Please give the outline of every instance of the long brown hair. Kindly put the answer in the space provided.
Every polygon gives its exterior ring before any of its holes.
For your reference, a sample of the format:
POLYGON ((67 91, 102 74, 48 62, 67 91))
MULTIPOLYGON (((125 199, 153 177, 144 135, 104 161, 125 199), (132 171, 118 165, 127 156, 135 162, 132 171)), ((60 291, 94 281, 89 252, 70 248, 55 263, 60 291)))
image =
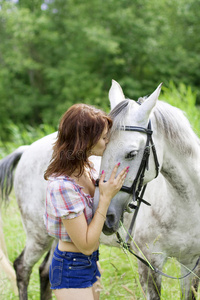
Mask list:
POLYGON ((52 158, 50 163, 43 177, 47 180, 49 176, 53 175, 53 174, 57 176, 62 175, 66 175, 70 176, 75 170, 78 170, 78 177, 82 175, 86 166, 91 167, 88 158, 88 154, 93 146, 97 143, 101 136, 106 126, 108 127, 108 131, 112 126, 112 120, 106 113, 101 110, 89 105, 83 104, 75 104, 68 109, 63 116, 60 122, 57 139, 54 145, 52 158))

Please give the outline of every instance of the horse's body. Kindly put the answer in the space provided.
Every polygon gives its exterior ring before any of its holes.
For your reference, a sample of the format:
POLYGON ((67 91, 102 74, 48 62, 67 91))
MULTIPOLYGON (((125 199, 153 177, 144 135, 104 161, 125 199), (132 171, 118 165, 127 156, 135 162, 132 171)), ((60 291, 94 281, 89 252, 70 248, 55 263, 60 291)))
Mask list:
MULTIPOLYGON (((144 199, 151 203, 151 207, 142 203, 135 224, 133 238, 152 265, 161 270, 168 257, 176 257, 178 261, 186 267, 182 267, 182 276, 193 268, 200 254, 200 147, 200 141, 192 130, 189 123, 183 114, 178 109, 157 100, 160 91, 160 87, 147 99, 140 105, 131 100, 126 100, 119 85, 114 81, 110 93, 111 106, 116 108, 111 113, 114 119, 114 123, 109 143, 104 153, 101 168, 106 173, 108 178, 113 167, 117 162, 121 162, 121 167, 130 166, 129 172, 125 181, 124 185, 130 187, 137 173, 142 157, 147 137, 145 133, 119 130, 119 126, 134 126, 146 128, 150 118, 153 129, 153 139, 156 147, 160 168, 159 176, 155 179, 155 162, 151 150, 148 170, 145 174, 144 183, 148 183, 144 199)), ((118 230, 120 220, 126 207, 132 196, 124 192, 119 192, 112 201, 107 214, 107 218, 104 228, 104 233, 110 234, 118 230)), ((139 271, 141 283, 148 299, 159 299, 161 288, 161 276, 155 273, 149 274, 148 269, 143 263, 139 262, 139 271)), ((183 299, 192 299, 191 285, 192 275, 181 281, 183 299)), ((198 278, 195 276, 194 288, 198 287, 198 278)), ((95 202, 97 206, 98 190, 95 191, 95 202)), ((198 267, 196 271, 199 277, 200 273, 198 267)))
MULTIPOLYGON (((25 247, 20 256, 15 260, 14 265, 16 273, 20 300, 24 300, 28 299, 27 290, 31 272, 34 265, 41 257, 44 253, 48 252, 40 268, 41 299, 46 300, 51 298, 51 293, 49 283, 49 277, 48 273, 53 251, 57 241, 53 242, 54 240, 47 233, 43 220, 44 208, 46 193, 46 187, 47 183, 43 177, 44 173, 51 158, 52 152, 52 146, 58 133, 54 133, 37 141, 31 145, 20 147, 11 154, 0 161, 0 179, 1 189, 3 193, 3 198, 8 200, 8 196, 11 191, 13 171, 17 164, 14 180, 14 186, 15 194, 18 204, 27 238, 25 247)), ((102 234, 101 239, 102 243, 109 245, 117 245, 115 236, 108 238, 102 234)), ((93 157, 91 157, 97 171, 100 169, 100 157, 93 157)))
MULTIPOLYGON (((152 121, 153 131, 153 138, 155 143, 160 165, 160 175, 155 179, 155 167, 153 157, 150 154, 149 169, 145 174, 144 183, 149 182, 145 194, 145 199, 151 203, 151 207, 142 204, 137 217, 134 232, 134 239, 152 264, 161 270, 168 256, 173 256, 190 269, 194 266, 200 253, 200 195, 200 145, 199 140, 191 129, 187 120, 178 110, 166 104, 156 103, 159 92, 159 88, 140 106, 131 100, 127 100, 127 104, 113 111, 114 125, 110 141, 104 154, 101 169, 104 169, 108 178, 115 163, 121 162, 121 167, 129 165, 130 169, 125 182, 125 186, 131 186, 137 172, 142 156, 146 139, 146 134, 139 132, 128 132, 115 130, 120 125, 132 125, 146 128, 150 117, 152 121)), ((51 157, 52 149, 56 134, 52 134, 34 143, 25 150, 20 148, 0 162, 0 178, 7 194, 9 194, 12 181, 12 172, 18 160, 14 182, 15 192, 27 237, 26 246, 21 254, 16 260, 14 264, 16 270, 20 299, 27 300, 27 288, 32 267, 47 250, 49 252, 40 268, 41 284, 41 298, 47 300, 51 296, 49 288, 48 271, 54 245, 52 246, 53 239, 48 235, 44 226, 43 219, 46 185, 43 175, 51 157)), ((132 196, 121 191, 112 201, 108 211, 107 218, 103 232, 111 234, 118 230, 120 220, 126 207, 132 196)), ((141 282, 148 300, 160 299, 161 277, 155 273, 149 275, 148 268, 139 261, 139 270, 141 282)), ((114 81, 110 93, 111 108, 115 107, 117 103, 125 99, 120 86, 114 81)), ((192 299, 191 286, 191 275, 182 281, 182 299, 192 299)), ((104 244, 117 245, 113 234, 110 238, 102 236, 104 244)), ((124 220, 127 224, 132 215, 126 214, 124 220)), ((98 203, 98 189, 95 191, 95 203, 98 203)), ((182 274, 188 271, 182 268, 182 274)), ((196 279, 194 289, 198 287, 196 279)))

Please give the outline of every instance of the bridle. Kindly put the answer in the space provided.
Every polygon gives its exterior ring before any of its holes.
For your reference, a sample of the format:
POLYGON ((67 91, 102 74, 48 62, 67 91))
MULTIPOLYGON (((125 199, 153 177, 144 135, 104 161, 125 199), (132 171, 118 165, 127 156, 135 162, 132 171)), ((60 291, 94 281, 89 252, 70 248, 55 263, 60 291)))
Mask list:
MULTIPOLYGON (((156 173, 155 178, 159 175, 159 163, 155 146, 153 140, 152 136, 153 132, 151 126, 151 122, 150 119, 147 128, 140 127, 134 126, 122 126, 117 129, 127 131, 132 131, 144 133, 147 135, 146 145, 145 146, 142 159, 137 173, 135 178, 130 188, 124 185, 121 187, 120 191, 125 192, 132 195, 132 201, 128 205, 131 209, 135 209, 126 237, 124 242, 123 240, 118 232, 117 233, 118 242, 122 247, 126 249, 138 259, 148 267, 152 270, 161 275, 173 279, 182 279, 190 275, 195 270, 200 260, 200 256, 198 259, 193 269, 183 276, 178 278, 166 274, 161 271, 152 265, 146 260, 142 258, 133 252, 130 247, 129 240, 131 236, 136 219, 141 203, 151 206, 151 204, 143 199, 147 184, 143 185, 144 181, 145 171, 148 170, 149 164, 150 150, 152 150, 155 165, 155 169, 156 173), (135 204, 136 201, 136 206, 135 204)), ((95 185, 99 187, 99 181, 98 178, 95 185)))
POLYGON ((132 202, 127 205, 132 209, 135 209, 132 220, 129 227, 125 242, 126 243, 128 242, 132 232, 137 215, 140 207, 141 203, 143 203, 150 206, 151 204, 144 200, 143 198, 146 188, 147 184, 143 185, 145 173, 146 170, 148 170, 149 164, 150 150, 152 150, 153 156, 154 157, 155 169, 156 173, 155 178, 158 176, 159 172, 159 164, 156 150, 155 145, 153 141, 152 135, 153 133, 151 126, 151 122, 150 119, 147 128, 140 127, 134 126, 122 126, 118 129, 126 131, 132 131, 144 133, 147 135, 146 144, 144 150, 143 155, 138 171, 134 180, 131 186, 132 187, 128 187, 123 185, 120 191, 125 192, 132 195, 132 202), (137 202, 137 205, 135 205, 135 202, 137 202))
MULTIPOLYGON (((155 169, 156 173, 155 178, 158 176, 159 172, 159 164, 155 146, 153 140, 152 136, 153 132, 151 126, 151 121, 149 121, 147 128, 140 127, 134 126, 121 126, 117 129, 124 131, 132 131, 144 133, 147 135, 146 145, 145 146, 142 159, 137 173, 135 178, 130 188, 124 185, 121 187, 120 191, 128 193, 128 194, 132 195, 132 202, 128 204, 128 207, 135 210, 125 241, 127 243, 131 235, 136 218, 140 207, 141 203, 143 203, 150 206, 151 204, 144 200, 143 198, 147 184, 143 185, 145 173, 146 170, 148 170, 150 153, 151 149, 153 154, 155 165, 155 169), (137 201, 137 205, 135 204, 137 201)), ((96 186, 100 185, 99 184, 99 180, 96 181, 96 186)))
MULTIPOLYGON (((155 146, 153 142, 152 135, 153 132, 151 128, 151 121, 149 121, 148 126, 147 128, 140 127, 134 126, 122 126, 118 129, 128 131, 134 131, 143 133, 147 134, 147 138, 146 143, 144 150, 143 155, 138 171, 134 180, 131 186, 132 187, 128 187, 123 185, 120 191, 122 191, 133 195, 132 201, 134 202, 137 201, 141 192, 142 186, 144 189, 143 185, 145 173, 145 170, 148 170, 150 151, 151 150, 152 150, 154 158, 156 175, 155 174, 155 178, 158 176, 159 172, 159 164, 155 146)), ((133 203, 129 203, 129 207, 131 208, 135 208, 135 206, 133 203)), ((142 199, 140 201, 145 203, 149 205, 150 204, 142 199)))

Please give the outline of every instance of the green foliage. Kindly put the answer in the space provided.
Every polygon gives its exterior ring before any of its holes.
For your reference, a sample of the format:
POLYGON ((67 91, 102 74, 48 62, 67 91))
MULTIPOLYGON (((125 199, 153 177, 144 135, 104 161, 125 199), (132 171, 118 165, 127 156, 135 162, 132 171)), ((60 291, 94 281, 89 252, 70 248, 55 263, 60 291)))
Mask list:
POLYGON ((0 133, 1 139, 5 141, 10 137, 8 129, 10 122, 27 124, 33 127, 43 123, 56 127, 60 117, 68 107, 77 102, 83 102, 96 105, 107 111, 109 110, 108 93, 112 78, 119 81, 129 97, 135 99, 143 95, 151 93, 160 81, 164 82, 166 88, 171 80, 178 86, 181 82, 195 90, 199 102, 200 96, 198 89, 200 78, 200 71, 198 67, 200 60, 199 50, 200 45, 199 24, 200 10, 198 9, 200 0, 190 0, 174 1, 170 0, 152 1, 109 0, 105 1, 95 0, 86 1, 78 0, 56 0, 52 1, 32 0, 19 0, 19 2, 0 0, 0 33, 1 37, 0 50, 0 133))
POLYGON ((192 127, 196 134, 200 137, 200 108, 196 106, 196 92, 192 91, 191 87, 181 83, 177 88, 173 82, 169 82, 169 87, 164 87, 162 88, 163 92, 163 94, 161 94, 160 99, 165 101, 172 105, 177 107, 184 111, 191 124, 192 127))
POLYGON ((17 148, 22 145, 29 145, 35 141, 45 136, 46 135, 53 133, 56 129, 49 125, 40 125, 39 127, 35 128, 34 128, 30 126, 24 126, 22 125, 18 126, 13 123, 10 123, 8 128, 7 126, 7 133, 8 131, 10 137, 10 141, 5 142, 0 140, 0 159, 4 157, 12 152, 17 148))

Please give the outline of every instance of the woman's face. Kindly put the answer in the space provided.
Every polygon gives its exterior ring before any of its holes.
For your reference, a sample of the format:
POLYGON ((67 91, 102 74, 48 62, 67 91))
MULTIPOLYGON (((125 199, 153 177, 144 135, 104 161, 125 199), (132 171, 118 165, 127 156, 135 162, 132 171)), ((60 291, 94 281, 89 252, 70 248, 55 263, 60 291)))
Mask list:
POLYGON ((106 126, 100 138, 93 148, 91 149, 91 153, 90 155, 102 156, 108 142, 108 130, 107 126, 106 126))

